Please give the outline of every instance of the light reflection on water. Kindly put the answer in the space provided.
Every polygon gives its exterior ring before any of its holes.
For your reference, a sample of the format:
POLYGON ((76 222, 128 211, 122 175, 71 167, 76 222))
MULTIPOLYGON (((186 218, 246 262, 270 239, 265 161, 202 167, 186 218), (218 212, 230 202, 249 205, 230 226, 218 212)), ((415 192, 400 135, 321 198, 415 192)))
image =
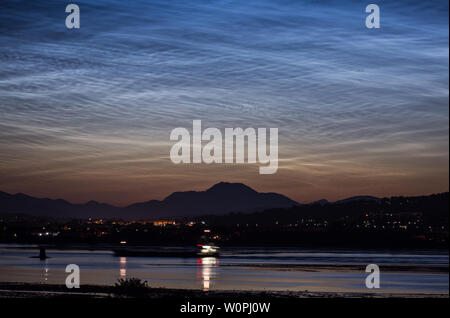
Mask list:
MULTIPOLYGON (((116 257, 110 251, 64 250, 47 250, 48 259, 31 258, 39 253, 36 249, 0 248, 0 282, 36 282, 52 284, 64 284, 66 276, 65 269, 67 264, 78 264, 81 270, 81 285, 113 285, 119 278, 136 277, 146 281, 153 287, 179 288, 207 290, 247 290, 298 291, 374 292, 366 289, 364 283, 367 273, 354 270, 338 270, 333 266, 343 264, 366 264, 373 263, 384 264, 439 265, 448 266, 448 254, 382 253, 365 253, 360 251, 330 252, 295 251, 279 253, 275 251, 241 254, 225 253, 219 258, 210 257, 196 258, 116 257), (326 269, 311 268, 311 270, 297 268, 304 263, 331 266, 326 269)), ((381 289, 375 292, 427 293, 448 293, 448 273, 416 272, 382 272, 381 289)))
POLYGON ((211 281, 214 279, 217 273, 218 259, 214 257, 203 257, 205 258, 201 258, 197 259, 197 262, 200 273, 199 278, 203 284, 203 290, 207 292, 210 288, 211 281))
POLYGON ((127 258, 125 257, 120 257, 120 276, 121 278, 125 278, 127 273, 126 268, 127 262, 127 258))
POLYGON ((44 273, 43 275, 45 283, 47 281, 48 281, 49 270, 48 261, 46 260, 42 261, 44 262, 44 273))

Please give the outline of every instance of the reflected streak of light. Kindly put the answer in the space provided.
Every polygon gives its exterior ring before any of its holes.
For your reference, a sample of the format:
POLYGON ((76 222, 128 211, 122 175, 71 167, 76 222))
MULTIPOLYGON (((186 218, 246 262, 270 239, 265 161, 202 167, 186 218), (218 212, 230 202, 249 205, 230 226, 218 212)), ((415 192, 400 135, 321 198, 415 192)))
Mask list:
POLYGON ((202 271, 202 276, 201 276, 203 284, 203 290, 207 292, 210 288, 211 281, 214 276, 215 272, 215 268, 217 265, 217 259, 213 257, 205 257, 207 258, 203 258, 199 259, 199 263, 203 266, 201 267, 202 271))
POLYGON ((127 263, 127 258, 125 257, 120 257, 119 264, 120 262, 120 277, 125 277, 127 273, 126 267, 127 263))
POLYGON ((44 281, 48 281, 49 271, 49 267, 47 261, 48 260, 45 260, 44 267, 44 281))

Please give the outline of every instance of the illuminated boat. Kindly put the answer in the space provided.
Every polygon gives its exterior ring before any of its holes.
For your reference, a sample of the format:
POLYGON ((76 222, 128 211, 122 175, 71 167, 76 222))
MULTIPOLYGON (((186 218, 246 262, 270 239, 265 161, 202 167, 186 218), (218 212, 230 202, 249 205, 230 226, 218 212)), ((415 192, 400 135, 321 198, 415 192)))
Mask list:
POLYGON ((196 246, 202 248, 198 254, 198 255, 203 256, 218 256, 219 254, 219 247, 216 246, 211 244, 207 244, 203 245, 204 244, 200 244, 196 246))
POLYGON ((219 256, 219 247, 209 244, 204 245, 200 244, 193 248, 191 247, 154 247, 124 246, 114 249, 113 250, 115 256, 124 257, 215 257, 219 256))

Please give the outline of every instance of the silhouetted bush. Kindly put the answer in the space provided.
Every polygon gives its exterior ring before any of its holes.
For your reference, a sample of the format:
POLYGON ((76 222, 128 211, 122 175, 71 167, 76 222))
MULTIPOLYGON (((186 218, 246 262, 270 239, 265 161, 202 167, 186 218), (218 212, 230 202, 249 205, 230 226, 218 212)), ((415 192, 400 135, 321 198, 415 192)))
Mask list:
POLYGON ((125 278, 127 279, 120 278, 115 284, 114 289, 114 293, 121 296, 125 296, 140 297, 144 296, 149 293, 149 289, 147 281, 143 281, 137 278, 125 278))

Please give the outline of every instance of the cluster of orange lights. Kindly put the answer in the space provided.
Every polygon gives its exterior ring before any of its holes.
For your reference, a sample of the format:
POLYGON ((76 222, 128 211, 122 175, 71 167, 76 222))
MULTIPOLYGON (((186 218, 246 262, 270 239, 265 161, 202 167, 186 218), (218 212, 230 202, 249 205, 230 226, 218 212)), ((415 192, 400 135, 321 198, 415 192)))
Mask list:
POLYGON ((172 220, 168 221, 169 220, 161 220, 159 221, 154 221, 153 224, 155 226, 161 226, 172 225, 176 225, 176 222, 172 220))

